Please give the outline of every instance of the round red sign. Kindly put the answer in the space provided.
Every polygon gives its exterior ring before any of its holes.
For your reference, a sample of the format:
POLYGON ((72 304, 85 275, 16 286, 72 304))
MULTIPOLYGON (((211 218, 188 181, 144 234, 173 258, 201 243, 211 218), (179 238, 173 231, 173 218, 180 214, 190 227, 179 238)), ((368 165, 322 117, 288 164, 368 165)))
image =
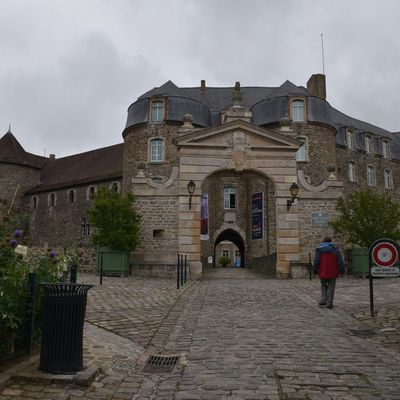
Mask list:
POLYGON ((391 267, 397 262, 398 258, 398 252, 397 247, 393 244, 389 242, 379 242, 372 250, 372 254, 371 254, 373 262, 377 265, 381 267, 391 267))

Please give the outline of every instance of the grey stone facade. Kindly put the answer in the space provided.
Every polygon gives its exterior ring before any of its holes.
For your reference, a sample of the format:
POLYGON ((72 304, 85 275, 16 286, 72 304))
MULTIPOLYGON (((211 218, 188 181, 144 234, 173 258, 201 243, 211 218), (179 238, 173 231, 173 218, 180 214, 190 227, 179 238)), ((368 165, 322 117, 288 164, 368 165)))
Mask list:
MULTIPOLYGON (((193 277, 204 268, 218 265, 221 249, 229 244, 232 253, 239 251, 242 265, 279 277, 299 276, 319 241, 329 230, 328 221, 336 215, 335 205, 338 198, 368 187, 381 193, 386 193, 400 200, 400 144, 399 135, 350 117, 334 109, 326 100, 325 76, 316 73, 307 83, 307 89, 287 81, 278 88, 242 87, 237 82, 234 88, 208 88, 204 82, 199 88, 180 88, 169 82, 146 93, 130 106, 122 144, 60 159, 47 159, 27 153, 9 131, 0 141, 0 198, 10 205, 15 194, 14 206, 30 208, 30 232, 32 245, 66 246, 81 240, 89 245, 89 227, 85 225, 86 209, 91 205, 89 187, 117 184, 123 193, 132 192, 136 199, 136 207, 141 216, 141 244, 131 256, 133 273, 155 276, 173 275, 178 252, 187 255, 193 277), (256 221, 251 197, 262 192, 262 237, 253 237, 255 223, 260 225, 260 216, 256 221), (208 236, 201 239, 201 194, 208 194, 208 236), (299 197, 288 208, 289 188, 295 182, 299 187, 299 197), (233 189, 232 205, 226 205, 225 188, 233 189), (194 193, 189 195, 187 185, 194 182, 194 193), (208 264, 211 256, 214 264, 208 264)), ((342 248, 346 245, 340 237, 334 237, 342 248)))

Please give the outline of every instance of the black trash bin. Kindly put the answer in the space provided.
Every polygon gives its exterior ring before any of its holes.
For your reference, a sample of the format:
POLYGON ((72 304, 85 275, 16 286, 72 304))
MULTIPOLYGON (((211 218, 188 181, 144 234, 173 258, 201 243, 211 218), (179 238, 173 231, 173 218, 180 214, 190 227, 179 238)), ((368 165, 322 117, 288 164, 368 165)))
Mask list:
POLYGON ((83 284, 61 283, 41 283, 44 290, 44 303, 41 347, 40 362, 39 369, 43 371, 54 373, 71 373, 79 371, 83 369, 83 330, 87 299, 87 292, 94 285, 83 284))

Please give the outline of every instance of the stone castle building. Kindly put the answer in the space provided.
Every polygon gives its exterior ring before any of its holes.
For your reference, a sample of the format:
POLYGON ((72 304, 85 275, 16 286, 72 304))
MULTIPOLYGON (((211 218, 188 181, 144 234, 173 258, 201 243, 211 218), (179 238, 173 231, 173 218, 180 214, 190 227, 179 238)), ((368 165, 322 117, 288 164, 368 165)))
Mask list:
POLYGON ((207 87, 204 80, 199 87, 180 88, 170 81, 142 95, 130 106, 121 144, 61 158, 36 156, 25 151, 9 130, 0 140, 0 198, 19 206, 30 205, 30 240, 37 245, 45 243, 62 246, 69 241, 90 237, 90 228, 85 213, 97 188, 105 184, 123 193, 134 192, 136 207, 141 216, 141 245, 130 257, 135 272, 151 274, 167 274, 174 270, 178 252, 187 255, 192 275, 198 275, 206 265, 217 265, 220 255, 229 255, 233 265, 261 269, 275 276, 291 276, 297 267, 308 262, 308 255, 329 230, 328 221, 334 216, 337 199, 353 191, 369 187, 380 192, 386 192, 396 199, 400 198, 400 135, 350 117, 332 107, 326 100, 325 75, 315 74, 309 80, 306 88, 287 81, 278 87, 241 87, 237 82, 234 88, 207 87))

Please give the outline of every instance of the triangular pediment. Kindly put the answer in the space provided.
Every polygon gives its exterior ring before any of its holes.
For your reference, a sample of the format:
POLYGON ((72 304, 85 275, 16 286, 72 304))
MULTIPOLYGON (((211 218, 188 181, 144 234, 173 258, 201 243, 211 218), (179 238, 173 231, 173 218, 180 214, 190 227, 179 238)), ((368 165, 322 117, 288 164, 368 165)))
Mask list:
POLYGON ((217 127, 197 130, 182 135, 175 139, 175 144, 179 147, 193 147, 228 148, 237 145, 241 145, 249 149, 274 149, 297 150, 302 143, 288 135, 293 135, 293 131, 282 133, 258 127, 241 120, 236 120, 229 123, 223 124, 217 127))

